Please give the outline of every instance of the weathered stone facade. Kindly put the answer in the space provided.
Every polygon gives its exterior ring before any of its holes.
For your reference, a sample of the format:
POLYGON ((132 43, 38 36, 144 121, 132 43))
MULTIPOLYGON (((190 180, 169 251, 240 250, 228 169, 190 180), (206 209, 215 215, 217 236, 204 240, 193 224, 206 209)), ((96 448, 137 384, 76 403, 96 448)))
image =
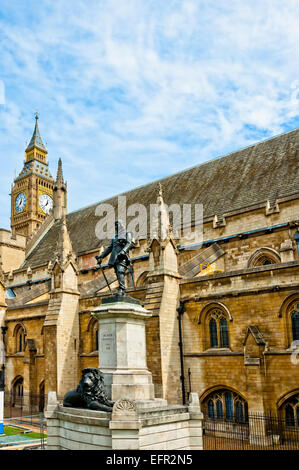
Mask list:
MULTIPOLYGON (((298 341, 299 267, 298 241, 299 231, 299 130, 289 133, 162 180, 163 193, 156 182, 128 193, 128 203, 140 202, 146 205, 157 200, 158 204, 202 202, 204 206, 203 243, 192 247, 186 239, 175 240, 171 235, 164 241, 154 238, 140 241, 132 253, 136 288, 132 288, 128 277, 128 294, 139 299, 152 314, 146 325, 147 365, 152 374, 156 396, 178 405, 182 400, 182 367, 184 372, 185 393, 198 392, 204 413, 211 412, 215 393, 232 392, 235 400, 245 404, 249 412, 282 411, 289 399, 299 394, 299 365, 294 358, 294 341, 298 341), (182 335, 180 340, 177 308, 182 305, 181 321, 182 335), (214 272, 200 268, 205 262, 214 272)), ((6 337, 6 385, 12 391, 21 377, 25 392, 56 391, 60 397, 77 383, 83 367, 98 367, 97 338, 97 325, 90 313, 110 294, 93 257, 104 247, 95 236, 95 206, 65 215, 66 187, 61 197, 54 200, 54 211, 45 220, 28 242, 25 260, 19 268, 5 274, 6 289, 16 297, 6 298, 7 307, 4 321, 8 329, 6 337), (25 337, 24 345, 20 336, 23 330, 25 337)), ((106 268, 106 274, 113 290, 116 286, 113 270, 106 268)), ((5 266, 5 248, 1 257, 5 266)), ((64 184, 60 173, 60 187, 64 184)), ((107 201, 115 205, 116 199, 107 201)))

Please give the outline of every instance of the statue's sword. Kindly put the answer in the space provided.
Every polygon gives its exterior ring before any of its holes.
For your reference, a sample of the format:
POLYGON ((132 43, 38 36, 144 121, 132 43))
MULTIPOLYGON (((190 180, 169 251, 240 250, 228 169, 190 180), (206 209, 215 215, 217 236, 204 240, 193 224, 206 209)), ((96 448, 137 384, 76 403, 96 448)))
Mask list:
POLYGON ((106 283, 109 289, 110 293, 112 293, 112 291, 110 287, 110 285, 105 274, 104 269, 101 264, 100 266, 99 264, 99 266, 101 270, 106 283))

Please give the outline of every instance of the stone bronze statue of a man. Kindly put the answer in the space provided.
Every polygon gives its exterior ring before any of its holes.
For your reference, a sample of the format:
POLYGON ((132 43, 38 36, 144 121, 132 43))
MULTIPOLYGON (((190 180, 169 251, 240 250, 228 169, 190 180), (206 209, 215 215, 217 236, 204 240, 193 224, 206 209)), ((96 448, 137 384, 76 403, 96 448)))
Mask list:
POLYGON ((128 268, 129 268, 132 276, 132 266, 131 261, 129 255, 129 250, 133 249, 135 245, 132 239, 132 234, 126 231, 121 221, 115 221, 115 235, 108 246, 101 255, 98 255, 95 257, 99 266, 101 266, 101 261, 110 253, 110 257, 108 263, 108 267, 113 267, 118 281, 118 296, 125 296, 125 275, 128 268))

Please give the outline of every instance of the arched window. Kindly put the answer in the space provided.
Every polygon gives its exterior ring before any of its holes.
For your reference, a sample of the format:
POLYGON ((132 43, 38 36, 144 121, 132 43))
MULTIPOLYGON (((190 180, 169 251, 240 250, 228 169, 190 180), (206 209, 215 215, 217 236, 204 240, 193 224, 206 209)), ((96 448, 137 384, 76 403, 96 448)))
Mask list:
POLYGON ((295 243, 296 241, 298 256, 299 254, 299 232, 297 231, 294 236, 294 237, 295 243))
POLYGON ((227 321, 225 317, 221 317, 220 320, 219 324, 220 328, 220 339, 221 343, 220 343, 222 348, 228 348, 229 346, 228 329, 228 325, 227 321))
POLYGON ((216 403, 216 415, 218 419, 222 419, 223 417, 223 405, 221 400, 217 400, 216 403))
POLYGON ((14 379, 12 387, 12 406, 22 406, 23 398, 23 377, 19 376, 14 379))
POLYGON ((96 319, 90 326, 90 343, 91 347, 90 348, 90 352, 93 352, 98 351, 99 346, 98 337, 98 322, 96 319))
POLYGON ((18 338, 17 342, 18 346, 18 352, 23 352, 25 347, 25 333, 23 329, 20 329, 19 333, 18 334, 18 338))
POLYGON ((284 348, 292 350, 298 346, 299 334, 299 289, 297 291, 287 296, 283 301, 281 305, 278 313, 278 317, 282 319, 283 323, 284 335, 284 348))
POLYGON ((229 420, 233 420, 234 415, 233 404, 233 400, 232 393, 230 392, 226 392, 225 395, 225 401, 226 415, 226 419, 229 420))
POLYGON ((285 421, 287 426, 295 426, 294 411, 293 407, 292 406, 288 404, 285 408, 285 421))
POLYGON ((248 407, 247 403, 241 396, 236 393, 229 390, 221 389, 210 393, 204 400, 202 404, 202 408, 205 415, 206 414, 209 419, 218 419, 228 421, 232 421, 240 423, 248 423, 248 407))
MULTIPOLYGON (((299 308, 298 309, 298 311, 295 311, 292 316, 292 327, 293 341, 298 340, 299 340, 299 308)), ((298 305, 296 306, 298 307, 298 305)))
POLYGON ((210 345, 211 348, 229 348, 229 338, 228 325, 227 320, 224 313, 220 310, 214 310, 208 315, 209 321, 210 345))
POLYGON ((217 327, 217 323, 215 319, 213 318, 211 318, 209 322, 210 336, 210 345, 212 348, 216 347, 217 349, 218 345, 218 340, 217 327))
POLYGON ((267 258, 263 261, 263 265, 268 265, 273 264, 275 263, 271 260, 267 258))
POLYGON ((86 352, 89 353, 93 352, 98 351, 99 346, 98 337, 98 322, 95 318, 91 318, 88 325, 87 329, 87 333, 86 352))
POLYGON ((244 420, 244 410, 241 402, 239 400, 236 404, 236 418, 237 422, 243 422, 244 420))
POLYGON ((274 250, 270 248, 264 247, 262 247, 255 251, 250 257, 248 261, 248 266, 249 268, 273 264, 277 264, 281 262, 281 259, 278 253, 274 250))
POLYGON ((213 400, 209 400, 208 403, 208 417, 212 419, 214 419, 215 416, 214 411, 214 404, 213 400))
MULTIPOLYGON (((293 427, 298 428, 299 430, 299 393, 295 393, 294 395, 290 397, 284 402, 282 404, 280 407, 280 411, 282 418, 285 422, 286 427, 293 427)), ((297 433, 297 429, 296 430, 297 433)))
POLYGON ((18 325, 17 326, 15 330, 15 353, 24 352, 25 348, 26 340, 26 333, 24 328, 22 324, 18 325))

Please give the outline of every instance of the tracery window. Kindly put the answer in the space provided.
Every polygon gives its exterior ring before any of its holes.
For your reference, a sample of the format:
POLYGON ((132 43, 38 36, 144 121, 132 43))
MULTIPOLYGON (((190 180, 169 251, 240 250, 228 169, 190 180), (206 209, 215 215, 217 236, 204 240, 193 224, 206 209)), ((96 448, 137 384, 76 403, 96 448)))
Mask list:
POLYGON ((290 398, 282 405, 281 409, 282 413, 282 417, 284 420, 287 427, 295 427, 299 428, 299 394, 296 394, 290 398))
POLYGON ((214 403, 212 399, 211 398, 208 402, 208 416, 210 419, 214 419, 215 417, 215 412, 214 403))
POLYGON ((273 260, 268 259, 270 258, 264 258, 266 259, 262 260, 262 265, 267 265, 274 264, 273 260))
POLYGON ((279 254, 274 250, 270 248, 264 247, 262 247, 255 251, 250 257, 248 261, 248 267, 250 268, 259 266, 263 266, 267 265, 276 264, 280 263, 281 261, 279 254))
MULTIPOLYGON (((231 420, 233 420, 234 415, 234 411, 232 393, 230 392, 225 392, 225 399, 226 415, 226 419, 231 420)), ((238 416, 238 411, 236 407, 236 413, 238 416)), ((238 404, 240 404, 239 401, 238 404)))
POLYGON ((288 295, 283 301, 281 305, 278 313, 278 317, 283 319, 283 326, 285 330, 284 343, 286 349, 292 350, 299 346, 299 291, 297 291, 292 294, 288 295))
POLYGON ((295 243, 296 241, 298 256, 299 254, 299 232, 297 231, 294 236, 294 237, 295 243))
POLYGON ((292 315, 292 329, 293 341, 298 340, 299 340, 299 304, 297 304, 295 310, 292 315))
POLYGON ((213 310, 209 315, 208 320, 209 324, 210 344, 210 348, 229 348, 229 338, 228 325, 226 317, 224 313, 220 310, 213 310))
POLYGON ((239 423, 243 423, 248 422, 248 406, 246 401, 240 396, 236 393, 229 390, 222 389, 211 393, 203 402, 203 411, 207 415, 209 419, 215 419, 238 422, 239 423))

